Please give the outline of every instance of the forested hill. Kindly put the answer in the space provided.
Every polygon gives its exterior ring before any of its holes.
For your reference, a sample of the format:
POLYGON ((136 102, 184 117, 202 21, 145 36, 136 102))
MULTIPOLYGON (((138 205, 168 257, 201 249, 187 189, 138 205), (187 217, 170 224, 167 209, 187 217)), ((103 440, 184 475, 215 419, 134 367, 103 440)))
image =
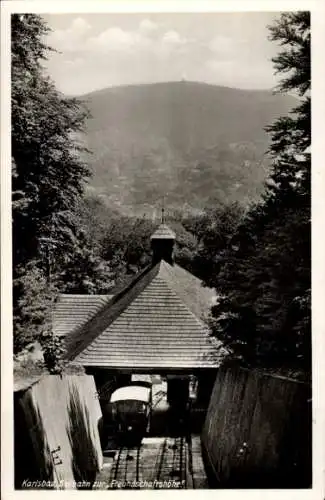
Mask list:
POLYGON ((264 156, 269 139, 263 128, 280 115, 285 115, 296 103, 295 99, 287 95, 274 95, 271 91, 243 90, 191 82, 173 82, 108 88, 82 96, 87 104, 92 116, 88 121, 86 139, 88 148, 93 152, 89 159, 94 175, 90 185, 99 193, 103 194, 110 205, 134 213, 156 207, 163 196, 169 207, 182 208, 188 206, 195 208, 213 206, 218 202, 240 201, 245 203, 259 197, 268 167, 268 161, 264 156))

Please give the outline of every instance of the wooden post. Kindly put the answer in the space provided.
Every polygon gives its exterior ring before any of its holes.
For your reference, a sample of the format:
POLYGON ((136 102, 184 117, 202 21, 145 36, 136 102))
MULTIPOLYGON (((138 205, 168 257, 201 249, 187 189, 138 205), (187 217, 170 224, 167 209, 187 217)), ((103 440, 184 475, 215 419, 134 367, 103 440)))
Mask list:
POLYGON ((186 405, 189 398, 189 376, 167 376, 167 399, 169 403, 174 405, 181 406, 186 405))

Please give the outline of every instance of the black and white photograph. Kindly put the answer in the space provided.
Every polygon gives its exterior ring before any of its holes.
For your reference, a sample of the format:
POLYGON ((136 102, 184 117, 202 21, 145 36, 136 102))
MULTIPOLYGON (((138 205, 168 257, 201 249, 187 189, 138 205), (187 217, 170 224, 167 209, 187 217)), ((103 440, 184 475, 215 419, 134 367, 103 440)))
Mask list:
POLYGON ((71 9, 33 9, 33 2, 13 3, 7 18, 10 83, 8 94, 10 145, 8 165, 9 263, 12 268, 8 291, 11 332, 2 358, 12 358, 9 375, 14 383, 5 393, 12 406, 12 487, 18 491, 75 490, 79 491, 156 490, 216 490, 275 490, 311 493, 320 476, 315 467, 315 399, 314 342, 311 318, 312 210, 311 70, 312 14, 308 9, 183 11, 174 9, 118 10, 79 9, 76 1, 71 9))

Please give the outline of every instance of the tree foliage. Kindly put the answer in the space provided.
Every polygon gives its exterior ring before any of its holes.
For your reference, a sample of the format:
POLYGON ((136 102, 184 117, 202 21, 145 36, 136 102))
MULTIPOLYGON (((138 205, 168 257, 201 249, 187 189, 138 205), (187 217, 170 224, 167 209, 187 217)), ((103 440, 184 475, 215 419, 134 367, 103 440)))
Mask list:
POLYGON ((49 287, 48 281, 40 269, 37 261, 30 261, 24 266, 20 266, 15 269, 14 288, 16 301, 14 311, 14 324, 15 328, 14 343, 14 349, 16 353, 25 345, 31 342, 36 338, 40 338, 49 329, 52 300, 55 290, 49 287))
POLYGON ((45 76, 41 63, 46 57, 47 48, 42 41, 48 30, 45 24, 39 16, 30 14, 12 16, 12 139, 13 174, 12 178, 13 204, 13 214, 14 264, 26 262, 37 254, 40 235, 44 236, 44 231, 51 232, 55 226, 56 218, 52 220, 53 224, 49 224, 51 216, 61 212, 72 212, 76 201, 82 194, 84 182, 90 173, 87 167, 80 159, 79 151, 83 148, 77 141, 72 139, 72 133, 81 132, 87 112, 77 100, 64 98, 56 89, 52 81, 45 76))
MULTIPOLYGON (((84 150, 81 138, 87 111, 79 100, 63 97, 45 74, 42 64, 49 49, 43 41, 48 29, 41 17, 32 14, 12 15, 12 188, 14 295, 14 344, 16 352, 32 339, 40 339, 46 362, 52 372, 59 370, 62 345, 52 334, 49 313, 57 293, 107 293, 113 285, 123 285, 133 275, 151 262, 150 236, 158 223, 147 218, 129 217, 114 212, 96 197, 85 197, 84 186, 91 173, 82 159, 84 150)), ((310 155, 307 149, 311 143, 310 120, 310 39, 309 13, 283 13, 270 29, 270 39, 279 42, 282 49, 274 59, 275 69, 283 75, 279 92, 297 92, 300 104, 287 116, 283 116, 267 128, 271 138, 270 154, 272 161, 272 169, 262 200, 245 212, 238 204, 219 206, 196 215, 173 214, 167 222, 178 234, 174 260, 217 290, 220 300, 213 310, 213 334, 225 342, 235 356, 250 366, 289 367, 310 372, 310 155)))
POLYGON ((295 91, 300 95, 300 103, 289 115, 279 119, 267 129, 271 136, 270 154, 272 158, 272 171, 262 200, 250 209, 231 239, 220 264, 220 272, 214 276, 214 285, 221 295, 219 302, 213 309, 214 321, 214 333, 232 349, 233 355, 244 363, 253 366, 288 368, 304 372, 307 376, 310 372, 311 352, 310 289, 310 154, 308 150, 311 138, 310 125, 310 24, 308 12, 282 14, 270 29, 271 40, 280 42, 283 49, 274 59, 276 70, 285 74, 279 88, 280 92, 295 91))
POLYGON ((45 320, 49 294, 52 300, 57 292, 68 291, 86 291, 90 293, 97 291, 98 281, 101 289, 109 273, 105 266, 101 266, 91 242, 82 231, 78 209, 90 171, 82 159, 85 149, 81 140, 83 128, 88 112, 79 100, 63 96, 45 73, 42 64, 45 60, 49 49, 43 41, 49 30, 41 17, 33 14, 14 14, 11 19, 12 86, 11 101, 12 131, 12 190, 14 298, 14 350, 19 350, 29 341, 48 334, 48 326, 45 320))
MULTIPOLYGON (((81 216, 86 233, 91 235, 99 249, 99 253, 103 259, 110 264, 114 285, 119 288, 129 281, 132 276, 150 264, 152 260, 150 237, 161 221, 145 217, 130 216, 119 213, 106 206, 100 198, 93 195, 86 197, 80 210, 81 216)), ((201 279, 208 280, 218 268, 218 261, 220 257, 216 255, 216 250, 221 254, 226 249, 227 241, 231 238, 243 215, 243 209, 238 203, 226 205, 221 205, 214 209, 207 209, 197 214, 185 213, 178 211, 169 211, 167 218, 167 224, 173 229, 177 236, 174 251, 174 261, 201 279)))

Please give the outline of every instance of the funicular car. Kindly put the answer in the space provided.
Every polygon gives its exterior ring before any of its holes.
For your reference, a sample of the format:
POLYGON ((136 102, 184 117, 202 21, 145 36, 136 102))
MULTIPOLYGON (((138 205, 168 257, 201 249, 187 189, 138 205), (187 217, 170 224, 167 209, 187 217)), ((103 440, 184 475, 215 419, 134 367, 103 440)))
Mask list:
POLYGON ((136 382, 126 386, 120 387, 113 392, 110 399, 112 416, 113 421, 115 424, 118 435, 120 439, 130 441, 139 441, 149 432, 152 407, 152 389, 151 384, 140 382, 136 382))

